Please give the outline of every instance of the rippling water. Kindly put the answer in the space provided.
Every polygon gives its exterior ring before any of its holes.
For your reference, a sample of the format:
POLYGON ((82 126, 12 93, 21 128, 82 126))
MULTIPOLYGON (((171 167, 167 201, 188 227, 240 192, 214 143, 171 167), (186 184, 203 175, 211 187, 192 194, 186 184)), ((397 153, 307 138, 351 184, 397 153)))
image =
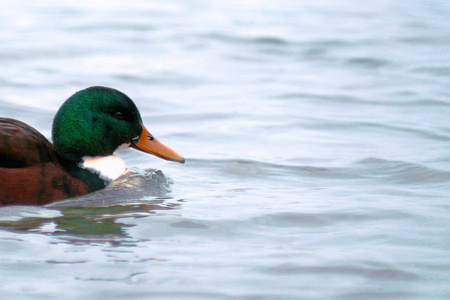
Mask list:
POLYGON ((0 209, 0 296, 7 299, 105 299, 442 299, 450 297, 450 189, 450 97, 450 6, 448 1, 358 1, 347 0, 289 1, 65 1, 10 1, 1 9, 0 50, 0 95, 1 115, 24 120, 50 138, 52 117, 61 103, 76 91, 92 85, 110 86, 127 93, 136 103, 150 132, 188 158, 185 166, 167 162, 128 149, 120 153, 129 166, 137 167, 150 184, 112 198, 101 193, 45 207, 4 207, 0 209))

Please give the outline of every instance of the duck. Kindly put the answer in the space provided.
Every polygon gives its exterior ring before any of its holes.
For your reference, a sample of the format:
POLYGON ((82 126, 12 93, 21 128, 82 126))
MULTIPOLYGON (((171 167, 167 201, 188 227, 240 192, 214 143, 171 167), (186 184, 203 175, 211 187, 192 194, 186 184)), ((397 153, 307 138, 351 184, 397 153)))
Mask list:
POLYGON ((170 161, 184 163, 185 159, 179 154, 162 143, 151 134, 144 125, 139 111, 134 102, 125 93, 112 88, 100 86, 92 86, 77 92, 67 99, 58 110, 53 120, 52 129, 53 144, 43 135, 34 128, 18 120, 0 117, 0 205, 42 205, 99 191, 121 176, 127 169, 125 162, 115 154, 116 150, 130 147, 170 161))

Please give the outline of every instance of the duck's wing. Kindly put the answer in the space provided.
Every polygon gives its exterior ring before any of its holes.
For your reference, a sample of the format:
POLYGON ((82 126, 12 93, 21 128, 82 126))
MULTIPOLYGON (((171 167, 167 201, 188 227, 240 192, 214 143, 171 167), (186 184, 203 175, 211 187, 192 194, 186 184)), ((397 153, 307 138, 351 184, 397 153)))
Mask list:
POLYGON ((40 133, 32 127, 20 121, 7 118, 0 118, 0 168, 20 168, 29 167, 38 164, 56 160, 52 144, 40 133))
POLYGON ((89 189, 87 185, 79 179, 66 172, 59 163, 51 143, 40 133, 35 129, 25 123, 12 119, 4 118, 0 118, 0 205, 11 204, 27 204, 31 205, 48 203, 52 201, 83 195, 88 193, 89 189))

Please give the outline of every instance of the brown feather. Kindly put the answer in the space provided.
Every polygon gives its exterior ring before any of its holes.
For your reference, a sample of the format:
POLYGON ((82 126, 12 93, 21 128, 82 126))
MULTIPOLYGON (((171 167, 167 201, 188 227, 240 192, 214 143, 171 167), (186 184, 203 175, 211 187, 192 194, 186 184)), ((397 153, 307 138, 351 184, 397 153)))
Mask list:
POLYGON ((88 187, 85 183, 68 173, 62 168, 57 159, 51 143, 41 134, 37 130, 26 124, 16 120, 5 118, 0 118, 0 205, 13 204, 37 204, 41 205, 54 201, 87 194, 89 191, 88 187))
POLYGON ((57 161, 54 153, 52 144, 40 133, 32 127, 20 121, 6 118, 0 118, 0 167, 15 168, 27 167, 44 162, 57 161))

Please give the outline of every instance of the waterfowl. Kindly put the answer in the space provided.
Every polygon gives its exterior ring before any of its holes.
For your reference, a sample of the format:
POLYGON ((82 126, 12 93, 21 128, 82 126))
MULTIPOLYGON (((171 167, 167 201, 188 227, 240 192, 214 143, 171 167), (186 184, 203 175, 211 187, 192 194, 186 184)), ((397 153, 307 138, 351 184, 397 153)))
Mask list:
POLYGON ((175 151, 159 142, 144 126, 139 112, 133 101, 125 94, 115 89, 97 86, 78 91, 64 102, 54 117, 52 128, 53 145, 37 130, 20 121, 7 118, 0 118, 0 205, 17 204, 25 204, 40 205, 55 201, 87 194, 102 189, 126 171, 126 165, 114 152, 121 148, 132 147, 168 160, 184 163, 184 158, 175 151))

